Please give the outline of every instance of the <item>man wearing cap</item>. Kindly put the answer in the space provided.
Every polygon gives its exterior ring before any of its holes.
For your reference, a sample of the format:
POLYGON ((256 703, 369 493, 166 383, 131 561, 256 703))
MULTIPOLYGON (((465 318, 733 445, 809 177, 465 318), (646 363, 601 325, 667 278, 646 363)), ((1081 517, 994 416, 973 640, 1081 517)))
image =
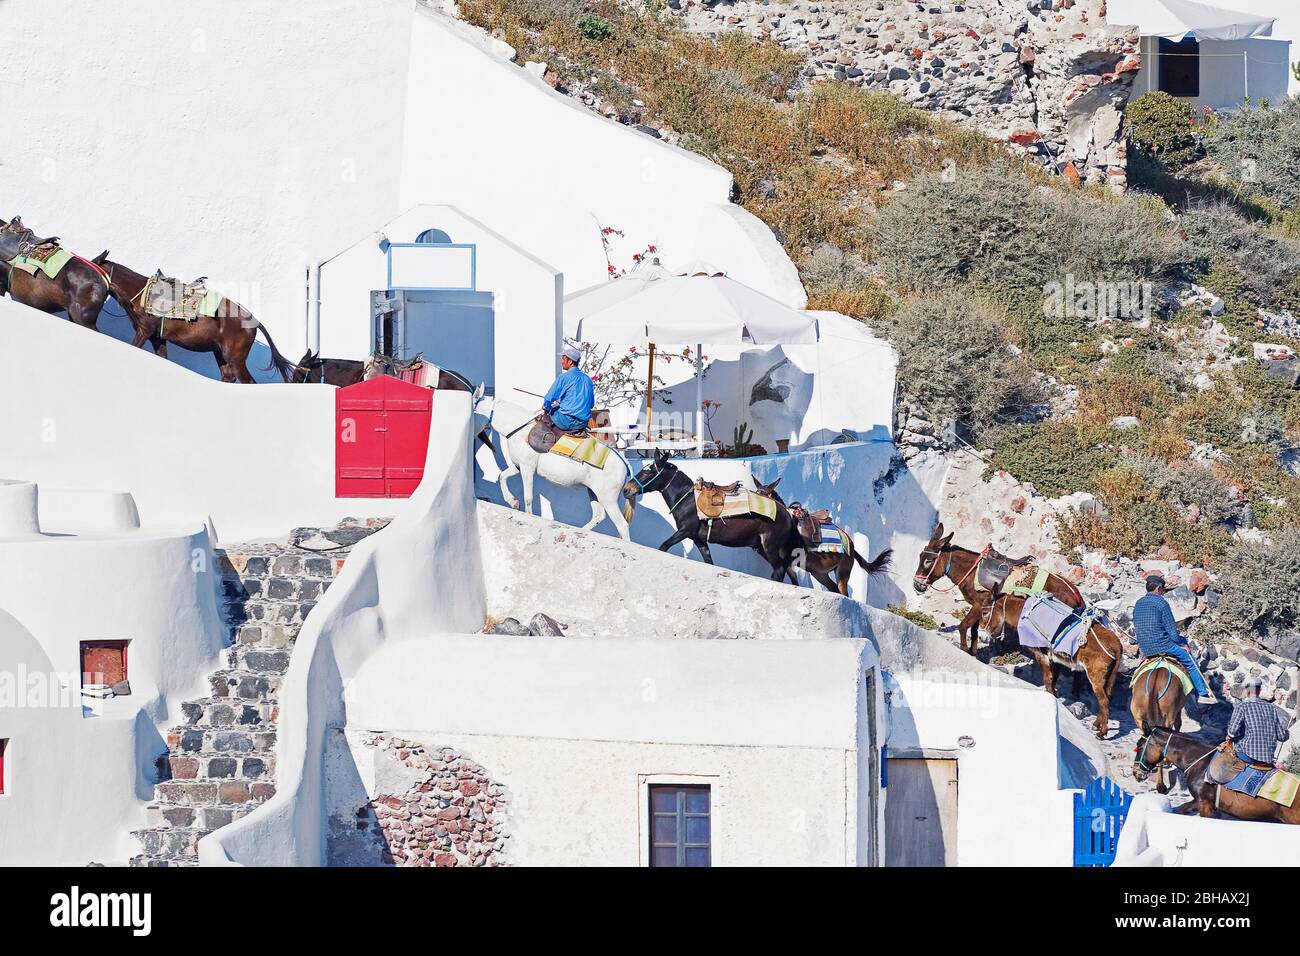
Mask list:
POLYGON ((587 427, 594 405, 594 386, 590 377, 579 367, 581 353, 576 346, 567 346, 561 354, 562 371, 544 397, 543 411, 559 430, 566 432, 581 432, 587 427))
POLYGON ((1168 656, 1176 658, 1183 664, 1193 684, 1201 704, 1212 705, 1218 701, 1209 693, 1207 685, 1188 649, 1186 639, 1178 632, 1171 608, 1164 596, 1166 582, 1161 574, 1151 574, 1146 579, 1146 594, 1137 601, 1133 611, 1133 621, 1142 657, 1168 656))
POLYGON ((1263 681, 1257 676, 1249 676, 1243 683, 1244 698, 1235 706, 1221 751, 1211 762, 1211 777, 1216 783, 1227 784, 1250 764, 1272 765, 1278 743, 1288 740, 1291 720, 1283 710, 1272 703, 1259 697, 1263 681))

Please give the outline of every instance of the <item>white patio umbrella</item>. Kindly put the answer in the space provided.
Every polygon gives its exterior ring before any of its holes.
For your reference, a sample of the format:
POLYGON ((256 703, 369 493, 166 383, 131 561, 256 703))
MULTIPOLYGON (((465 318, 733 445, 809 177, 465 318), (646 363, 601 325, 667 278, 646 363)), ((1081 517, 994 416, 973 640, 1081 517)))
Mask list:
MULTIPOLYGON (((601 299, 594 288, 584 302, 565 301, 565 333, 578 340, 610 342, 648 341, 650 352, 646 408, 646 427, 650 430, 653 395, 655 342, 699 342, 696 351, 697 398, 699 393, 700 355, 703 343, 751 342, 755 344, 796 344, 817 342, 817 322, 811 315, 794 309, 725 275, 683 275, 645 281, 625 295, 601 299)), ((702 431, 697 413, 697 444, 702 445, 702 431)), ((607 284, 611 286, 624 282, 626 277, 607 284)))
POLYGON ((1178 40, 1191 33, 1201 40, 1240 40, 1270 35, 1276 18, 1213 6, 1193 0, 1108 0, 1106 20, 1109 24, 1137 27, 1141 34, 1178 40))
POLYGON ((564 333, 567 338, 578 340, 578 326, 582 316, 593 314, 644 291, 650 284, 674 275, 655 260, 614 279, 608 280, 564 296, 564 333))

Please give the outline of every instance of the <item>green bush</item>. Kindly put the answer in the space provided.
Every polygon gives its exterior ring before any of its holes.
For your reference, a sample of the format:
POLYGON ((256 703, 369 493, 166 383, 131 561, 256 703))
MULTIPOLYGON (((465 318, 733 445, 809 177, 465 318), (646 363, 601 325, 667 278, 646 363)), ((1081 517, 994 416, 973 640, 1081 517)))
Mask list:
POLYGON ((955 176, 930 175, 919 179, 881 208, 872 231, 874 253, 886 277, 912 288, 950 287, 966 280, 988 288, 1042 292, 1049 283, 1064 283, 1069 275, 1076 281, 1138 282, 1163 280, 1190 266, 1195 259, 1176 232, 1164 222, 1164 207, 1160 202, 1036 186, 1022 174, 999 165, 956 172, 955 176))
POLYGON ((578 29, 586 39, 597 42, 607 39, 612 33, 611 24, 601 16, 594 14, 589 14, 578 20, 578 29))
POLYGON ((1195 159, 1198 149, 1198 140, 1195 130, 1195 113, 1189 104, 1164 92, 1154 91, 1140 95, 1129 103, 1125 110, 1126 131, 1129 142, 1142 155, 1159 163, 1172 170, 1178 169, 1195 159))
POLYGON ((934 420, 952 417, 966 433, 977 436, 996 423, 1016 418, 1043 396, 1026 362, 1008 344, 1006 311, 992 301, 957 290, 946 290, 936 294, 913 296, 874 327, 883 332, 900 355, 897 379, 905 397, 916 402, 934 420))
POLYGON ((1018 480, 1032 485, 1041 494, 1053 497, 1076 491, 1095 491, 1097 474, 1114 463, 1113 454, 1089 441, 1093 436, 1084 433, 1071 422, 1047 420, 1036 424, 1019 425, 998 429, 992 437, 991 468, 1005 470, 1018 480))
POLYGON ((1290 96, 1275 109, 1266 105, 1246 106, 1227 115, 1208 138, 1207 151, 1225 177, 1244 190, 1260 193, 1286 210, 1300 203, 1300 177, 1295 173, 1300 166, 1300 98, 1290 96))
POLYGON ((1199 520, 1212 525, 1235 521, 1241 515, 1241 504, 1231 497, 1227 485, 1208 469, 1189 462, 1171 464, 1163 460, 1139 454, 1130 454, 1123 457, 1123 464, 1134 471, 1148 486, 1151 498, 1176 507, 1184 517, 1194 508, 1199 512, 1199 520))
POLYGON ((1206 617, 1202 629, 1211 636, 1233 637, 1252 632, 1257 635, 1300 628, 1300 529, 1276 532, 1271 543, 1239 542, 1231 548, 1223 565, 1218 588, 1222 596, 1206 617))
POLYGON ((912 610, 899 605, 889 605, 887 610, 909 621, 926 630, 939 630, 939 622, 930 615, 923 612, 912 610))
MULTIPOLYGON (((1225 202, 1195 206, 1182 217, 1181 224, 1188 241, 1198 251, 1201 271, 1208 270, 1216 262, 1229 262, 1240 276, 1240 288, 1249 293, 1255 304, 1268 308, 1295 301, 1300 288, 1300 241, 1275 235, 1242 216, 1225 202)), ((1211 286, 1213 291, 1227 298, 1227 293, 1211 286)))

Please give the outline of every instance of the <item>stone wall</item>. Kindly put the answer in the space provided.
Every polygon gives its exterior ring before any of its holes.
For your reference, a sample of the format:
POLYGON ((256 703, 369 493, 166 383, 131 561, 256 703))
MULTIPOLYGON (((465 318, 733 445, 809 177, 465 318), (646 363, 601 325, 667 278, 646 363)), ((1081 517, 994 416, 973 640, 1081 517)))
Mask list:
POLYGON ((374 794, 354 809, 352 820, 331 819, 330 863, 345 865, 390 865, 414 867, 500 866, 506 862, 506 818, 511 796, 477 763, 450 747, 426 746, 388 733, 364 734, 356 745, 374 751, 374 794))
POLYGON ((771 39, 807 55, 806 80, 835 79, 874 89, 890 90, 904 101, 982 131, 1057 168, 1068 178, 1123 186, 1126 181, 1125 147, 1120 133, 1122 113, 1139 66, 1137 36, 1105 24, 1105 0, 976 0, 919 4, 900 0, 797 0, 788 3, 763 0, 670 0, 670 4, 689 29, 702 32, 737 30, 771 39))

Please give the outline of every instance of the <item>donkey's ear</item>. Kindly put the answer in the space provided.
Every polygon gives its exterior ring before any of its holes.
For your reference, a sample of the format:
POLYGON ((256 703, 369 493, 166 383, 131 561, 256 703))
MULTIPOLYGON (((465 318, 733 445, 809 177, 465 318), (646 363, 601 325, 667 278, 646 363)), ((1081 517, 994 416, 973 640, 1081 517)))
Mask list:
POLYGON ((946 548, 950 545, 955 533, 955 532, 949 534, 942 539, 940 543, 942 548, 946 548))
POLYGON ((776 480, 765 486, 768 491, 774 491, 779 484, 781 479, 779 476, 776 480))
POLYGON ((944 525, 940 520, 936 525, 932 533, 931 540, 933 541, 937 541, 943 537, 945 532, 944 525))
POLYGON ((481 382, 474 391, 472 397, 472 403, 476 404, 484 397, 485 391, 485 383, 481 382))
POLYGON ((662 464, 668 461, 669 457, 668 452, 663 449, 656 449, 655 454, 655 460, 657 464, 662 464))
POLYGON ((109 254, 109 250, 106 249, 92 260, 96 265, 102 265, 108 258, 109 254))

